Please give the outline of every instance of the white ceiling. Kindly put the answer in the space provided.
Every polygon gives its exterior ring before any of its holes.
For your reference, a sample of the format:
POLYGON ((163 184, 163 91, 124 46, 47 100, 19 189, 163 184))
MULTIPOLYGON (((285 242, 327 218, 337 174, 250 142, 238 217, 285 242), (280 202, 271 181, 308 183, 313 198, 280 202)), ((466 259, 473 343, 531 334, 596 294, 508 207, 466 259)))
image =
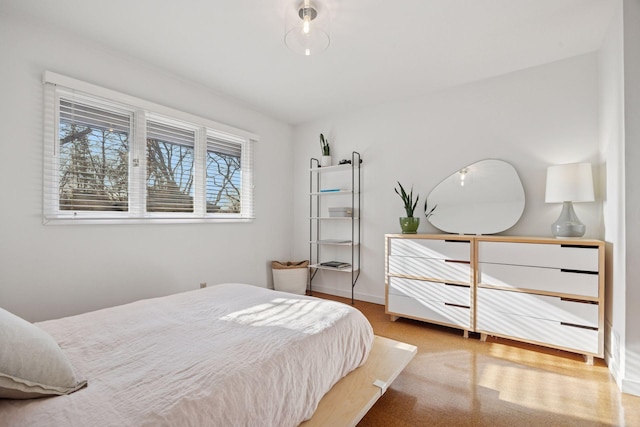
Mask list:
POLYGON ((295 125, 333 113, 347 111, 374 104, 416 97, 437 90, 597 50, 600 46, 618 0, 316 0, 320 7, 329 7, 331 19, 331 45, 325 53, 309 57, 295 55, 283 43, 285 8, 295 9, 300 0, 0 0, 0 11, 93 40, 108 49, 140 60, 233 97, 269 115, 295 125))

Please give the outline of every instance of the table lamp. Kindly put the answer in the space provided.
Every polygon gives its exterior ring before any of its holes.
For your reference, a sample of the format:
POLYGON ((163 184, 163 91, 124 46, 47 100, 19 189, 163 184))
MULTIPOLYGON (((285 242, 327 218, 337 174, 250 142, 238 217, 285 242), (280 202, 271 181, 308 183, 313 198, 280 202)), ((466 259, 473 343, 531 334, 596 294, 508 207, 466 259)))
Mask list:
POLYGON ((556 238, 573 238, 582 237, 585 233, 586 227, 579 219, 575 213, 573 206, 573 202, 589 202, 594 201, 594 191, 591 163, 577 163, 571 164, 557 165, 548 167, 547 172, 545 203, 563 203, 562 210, 558 219, 551 227, 552 233, 556 238))

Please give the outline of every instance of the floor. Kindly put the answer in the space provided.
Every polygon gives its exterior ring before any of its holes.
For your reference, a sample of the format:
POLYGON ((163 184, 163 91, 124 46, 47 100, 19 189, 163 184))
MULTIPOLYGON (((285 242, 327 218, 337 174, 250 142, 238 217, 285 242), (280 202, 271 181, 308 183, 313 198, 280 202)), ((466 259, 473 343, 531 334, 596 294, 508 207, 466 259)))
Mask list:
MULTIPOLYGON (((464 339, 461 331, 401 318, 393 323, 381 305, 357 301, 354 306, 361 310, 372 324, 375 334, 416 345, 419 351, 415 357, 358 425, 359 427, 378 426, 390 427, 409 426, 640 426, 640 397, 622 394, 613 380, 603 360, 597 358, 593 366, 588 366, 580 355, 489 337, 487 342, 481 342, 476 334, 470 334, 470 339, 464 339)), ((337 297, 313 293, 317 296, 347 302, 351 301, 337 297)))

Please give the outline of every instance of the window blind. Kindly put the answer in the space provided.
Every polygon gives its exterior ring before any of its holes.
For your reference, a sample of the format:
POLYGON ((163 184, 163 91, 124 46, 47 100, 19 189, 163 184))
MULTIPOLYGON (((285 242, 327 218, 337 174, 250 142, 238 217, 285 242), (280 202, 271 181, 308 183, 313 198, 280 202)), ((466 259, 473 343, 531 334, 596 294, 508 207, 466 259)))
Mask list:
POLYGON ((151 120, 147 120, 147 187, 146 202, 147 212, 171 212, 194 213, 194 163, 195 131, 166 124, 151 120))
POLYGON ((254 170, 254 163, 253 148, 254 141, 248 140, 243 143, 242 160, 243 167, 242 180, 242 186, 244 190, 242 192, 242 217, 245 218, 250 219, 255 217, 254 198, 254 182, 253 178, 254 170))
POLYGON ((128 186, 129 136, 131 132, 131 117, 129 113, 116 111, 66 98, 59 97, 59 111, 57 157, 57 175, 55 181, 59 195, 58 200, 60 210, 117 212, 128 211, 128 186))
POLYGON ((206 213, 242 213, 242 143, 228 141, 208 136, 207 141, 206 172, 206 213))

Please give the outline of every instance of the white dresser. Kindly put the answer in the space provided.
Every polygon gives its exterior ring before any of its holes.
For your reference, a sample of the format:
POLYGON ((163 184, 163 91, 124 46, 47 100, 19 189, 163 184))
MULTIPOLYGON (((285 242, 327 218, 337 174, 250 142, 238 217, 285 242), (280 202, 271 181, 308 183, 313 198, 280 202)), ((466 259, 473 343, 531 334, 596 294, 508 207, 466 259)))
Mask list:
POLYGON ((589 364, 593 362, 593 357, 604 357, 604 245, 602 241, 522 238, 496 238, 478 237, 476 241, 477 247, 476 316, 476 331, 481 333, 483 340, 488 335, 500 336, 584 354, 589 364))
POLYGON ((394 320, 398 317, 406 317, 462 329, 466 338, 473 329, 473 269, 471 264, 473 257, 473 244, 469 238, 443 235, 412 235, 411 239, 402 235, 388 235, 386 246, 387 255, 386 272, 386 311, 394 320))
POLYGON ((386 308, 392 318, 405 317, 461 328, 467 333, 473 331, 480 333, 483 340, 490 335, 546 346, 583 354, 588 363, 593 363, 593 357, 604 357, 604 242, 596 240, 564 240, 549 238, 431 235, 387 235, 386 308))

